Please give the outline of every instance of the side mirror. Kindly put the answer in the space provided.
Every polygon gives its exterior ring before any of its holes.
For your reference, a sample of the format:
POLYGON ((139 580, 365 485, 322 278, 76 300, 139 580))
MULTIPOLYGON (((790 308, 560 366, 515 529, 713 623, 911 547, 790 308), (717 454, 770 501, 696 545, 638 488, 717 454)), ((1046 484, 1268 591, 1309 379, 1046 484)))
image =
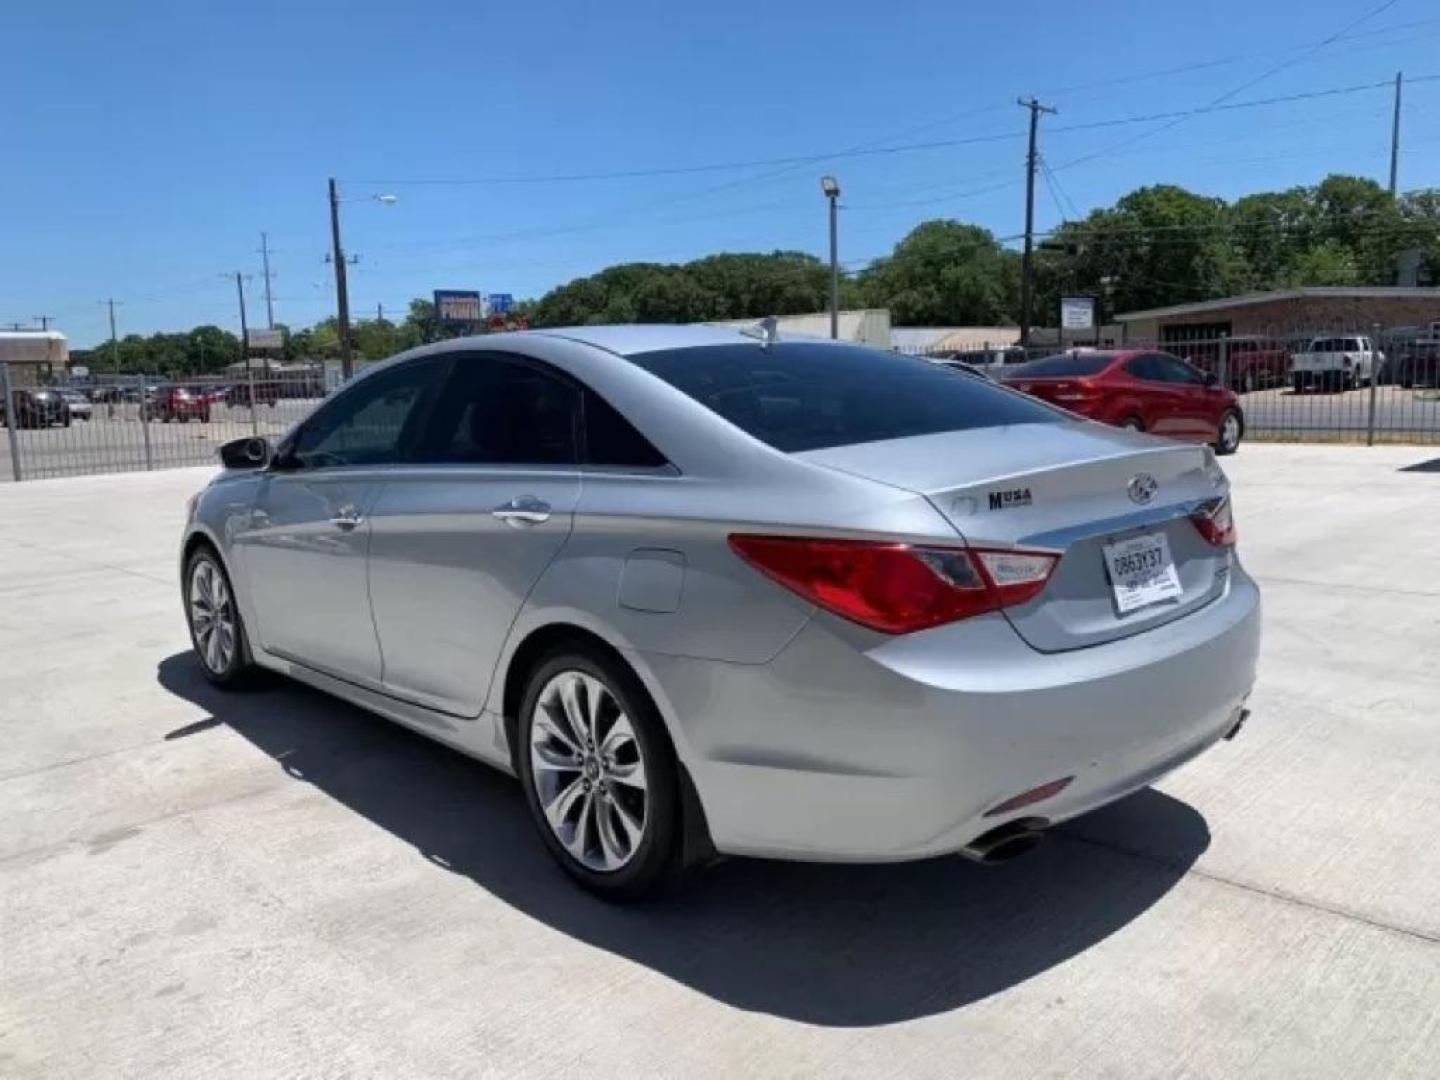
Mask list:
POLYGON ((247 437, 224 443, 219 450, 220 459, 225 468, 238 469, 255 469, 264 467, 271 461, 271 449, 267 440, 260 437, 247 437))
POLYGON ((1206 372, 1204 375, 1204 382, 1207 387, 1214 387, 1219 385, 1219 379, 1217 374, 1213 372, 1206 372))

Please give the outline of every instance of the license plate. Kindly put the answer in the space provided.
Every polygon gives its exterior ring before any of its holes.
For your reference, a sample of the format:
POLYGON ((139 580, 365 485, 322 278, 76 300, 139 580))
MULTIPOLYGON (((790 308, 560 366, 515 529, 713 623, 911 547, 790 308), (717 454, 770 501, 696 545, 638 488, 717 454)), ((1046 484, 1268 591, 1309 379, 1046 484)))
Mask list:
POLYGON ((1122 615, 1141 608, 1178 599, 1183 593, 1165 535, 1161 533, 1144 533, 1103 547, 1104 557, 1118 612, 1122 615))

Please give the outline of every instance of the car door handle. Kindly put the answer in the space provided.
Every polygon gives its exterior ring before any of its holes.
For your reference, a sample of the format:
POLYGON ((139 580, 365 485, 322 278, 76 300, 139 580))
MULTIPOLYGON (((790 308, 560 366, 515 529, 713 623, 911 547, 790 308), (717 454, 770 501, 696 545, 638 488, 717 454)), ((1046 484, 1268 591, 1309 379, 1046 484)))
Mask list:
POLYGON ((551 509, 550 504, 532 496, 520 496, 492 510, 492 516, 514 527, 539 524, 549 520, 551 509))
POLYGON ((352 530, 362 523, 363 519, 358 513, 355 507, 350 504, 341 508, 336 515, 330 518, 330 523, 347 532, 352 530))

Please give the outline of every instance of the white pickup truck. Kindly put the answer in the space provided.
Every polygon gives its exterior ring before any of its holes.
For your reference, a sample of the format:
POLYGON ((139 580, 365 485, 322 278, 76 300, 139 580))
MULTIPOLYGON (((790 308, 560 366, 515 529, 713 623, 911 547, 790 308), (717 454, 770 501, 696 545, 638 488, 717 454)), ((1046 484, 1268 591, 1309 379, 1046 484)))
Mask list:
POLYGON ((1362 334, 1330 337, 1314 337, 1292 357, 1290 368, 1293 389, 1297 394, 1312 387, 1327 390, 1351 389, 1373 380, 1384 362, 1384 354, 1376 348, 1371 338, 1362 334))

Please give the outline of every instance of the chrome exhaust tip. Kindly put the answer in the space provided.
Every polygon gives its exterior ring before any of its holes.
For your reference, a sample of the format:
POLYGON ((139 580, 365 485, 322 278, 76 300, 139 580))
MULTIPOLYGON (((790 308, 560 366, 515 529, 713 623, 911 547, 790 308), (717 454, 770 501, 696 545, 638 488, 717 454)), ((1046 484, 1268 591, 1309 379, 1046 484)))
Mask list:
POLYGON ((1049 822, 1041 818, 1025 818, 1006 823, 981 835, 962 848, 960 854, 969 859, 988 865, 996 865, 1013 860, 1027 853, 1040 844, 1044 838, 1049 822))

